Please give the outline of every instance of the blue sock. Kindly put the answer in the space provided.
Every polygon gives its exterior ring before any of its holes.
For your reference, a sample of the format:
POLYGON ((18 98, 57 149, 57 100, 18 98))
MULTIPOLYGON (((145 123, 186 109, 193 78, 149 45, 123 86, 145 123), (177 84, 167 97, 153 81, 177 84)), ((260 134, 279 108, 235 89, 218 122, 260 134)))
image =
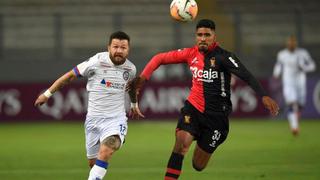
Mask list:
POLYGON ((107 162, 97 159, 95 164, 100 167, 106 169, 108 168, 108 162, 107 162))

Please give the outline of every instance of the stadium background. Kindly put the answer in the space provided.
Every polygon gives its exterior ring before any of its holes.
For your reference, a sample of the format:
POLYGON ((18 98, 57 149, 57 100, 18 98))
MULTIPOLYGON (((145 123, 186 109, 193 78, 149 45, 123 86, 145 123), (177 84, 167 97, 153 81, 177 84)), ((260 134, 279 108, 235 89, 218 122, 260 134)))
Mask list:
MULTIPOLYGON (((170 18, 169 11, 170 0, 94 0, 0 0, 0 142, 3 146, 0 151, 0 179, 54 179, 84 179, 87 171, 85 163, 81 124, 84 118, 86 107, 86 95, 84 87, 84 81, 80 80, 55 94, 48 105, 40 109, 33 107, 33 102, 39 93, 45 89, 59 76, 96 53, 104 50, 110 33, 116 30, 122 30, 128 33, 132 38, 130 59, 135 63, 139 73, 154 53, 172 49, 192 46, 194 42, 194 33, 195 23, 177 23, 170 18), (52 156, 49 161, 62 161, 69 158, 79 158, 78 168, 68 171, 61 171, 64 167, 58 162, 52 166, 46 165, 45 161, 35 157, 41 150, 45 154, 39 157, 52 156), (43 173, 37 173, 38 166, 33 163, 26 163, 35 159, 43 169, 43 173), (60 149, 50 147, 51 139, 60 149), (19 150, 22 145, 28 147, 26 152, 19 150), (57 132, 61 132, 59 142, 56 138, 57 132), (48 148, 39 148, 39 143, 48 148), (54 122, 48 125, 40 122, 54 122), (78 139, 71 144, 70 139, 78 139), (25 167, 21 169, 17 162, 25 167), (76 134, 71 138, 70 133, 76 134), (51 177, 59 174, 58 178, 51 177), (69 120, 76 123, 69 124, 69 120), (14 124, 6 122, 20 122, 14 124)), ((190 167, 185 167, 189 178, 211 179, 211 175, 217 174, 223 177, 230 167, 234 171, 225 179, 260 179, 300 179, 320 179, 319 169, 320 145, 317 140, 320 116, 320 53, 318 49, 320 45, 320 2, 316 0, 270 0, 266 1, 246 0, 198 0, 199 12, 197 20, 204 17, 213 19, 216 23, 218 40, 221 46, 235 52, 252 73, 257 76, 269 93, 279 101, 282 107, 280 115, 276 118, 270 118, 253 91, 240 81, 235 82, 233 98, 234 110, 231 120, 235 130, 223 149, 228 152, 238 151, 244 154, 242 158, 230 157, 222 152, 215 163, 225 165, 216 170, 214 165, 210 166, 203 176, 193 173, 190 167), (308 103, 304 112, 302 126, 306 130, 299 140, 292 140, 288 131, 279 82, 271 79, 271 75, 277 52, 284 47, 284 41, 289 34, 296 35, 301 45, 309 50, 318 67, 317 71, 308 75, 308 103), (235 170, 231 164, 241 166, 241 161, 247 161, 251 158, 253 164, 235 170), (287 160, 301 152, 311 152, 295 160, 287 160), (248 150, 247 138, 255 136, 249 145, 256 154, 248 150), (292 153, 287 157, 279 156, 283 151, 292 153), (272 153, 260 153, 262 149, 271 149, 272 153), (247 129, 253 128, 257 131, 247 135, 247 129), (272 133, 258 134, 265 129, 272 133), (267 161, 277 156, 279 161, 267 161), (273 169, 280 164, 280 170, 273 169), (270 139, 278 139, 277 143, 270 139), (256 160, 257 155, 262 161, 256 160), (224 161, 230 162, 229 167, 224 161), (303 166, 298 162, 305 162, 303 166), (280 143, 287 140, 289 143, 280 143)), ((128 148, 119 153, 126 159, 126 153, 132 149, 138 153, 159 153, 159 161, 153 163, 161 168, 165 167, 166 159, 171 148, 175 118, 187 94, 190 75, 186 66, 178 65, 162 67, 153 75, 153 79, 144 90, 141 106, 147 117, 146 121, 133 124, 129 135, 128 148), (147 132, 154 124, 161 129, 149 138, 155 138, 163 147, 155 144, 152 148, 145 145, 141 150, 129 143, 137 140, 141 145, 152 140, 137 135, 141 128, 147 132)), ((149 174, 143 172, 136 167, 133 171, 128 171, 124 174, 136 173, 145 179, 160 179, 163 170, 150 165, 149 174)), ((120 168, 111 177, 120 179, 120 168)), ((132 162, 123 169, 130 169, 132 162)))

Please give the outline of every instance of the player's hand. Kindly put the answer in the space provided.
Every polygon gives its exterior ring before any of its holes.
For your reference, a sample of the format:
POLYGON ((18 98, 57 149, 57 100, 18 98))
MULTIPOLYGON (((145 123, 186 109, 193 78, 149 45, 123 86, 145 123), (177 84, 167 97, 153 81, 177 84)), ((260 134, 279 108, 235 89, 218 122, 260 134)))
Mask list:
POLYGON ((129 116, 133 119, 140 119, 140 117, 143 118, 145 117, 141 112, 137 104, 132 106, 131 105, 129 116))
POLYGON ((262 99, 262 101, 265 107, 266 108, 270 111, 271 115, 276 116, 279 112, 279 107, 277 103, 271 98, 268 96, 263 96, 262 99))
POLYGON ((49 98, 47 97, 43 94, 39 95, 39 96, 36 100, 34 104, 34 106, 38 107, 39 106, 40 106, 48 101, 49 98))

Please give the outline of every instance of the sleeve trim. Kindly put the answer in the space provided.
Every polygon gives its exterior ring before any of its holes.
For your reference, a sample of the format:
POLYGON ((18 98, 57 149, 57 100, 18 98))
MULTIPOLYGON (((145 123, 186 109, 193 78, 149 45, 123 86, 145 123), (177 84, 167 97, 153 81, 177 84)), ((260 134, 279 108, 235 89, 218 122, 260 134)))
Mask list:
POLYGON ((82 76, 79 71, 77 67, 74 67, 73 70, 77 77, 82 77, 82 76))

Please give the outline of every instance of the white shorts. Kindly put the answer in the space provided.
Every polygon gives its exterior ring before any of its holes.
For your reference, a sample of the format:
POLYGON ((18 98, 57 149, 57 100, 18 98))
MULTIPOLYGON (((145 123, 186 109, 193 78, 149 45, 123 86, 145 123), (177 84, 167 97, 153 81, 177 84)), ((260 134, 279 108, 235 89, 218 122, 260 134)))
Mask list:
POLYGON ((93 117, 88 116, 86 117, 85 126, 85 137, 86 145, 87 157, 88 159, 92 159, 97 158, 98 153, 100 145, 101 142, 106 138, 113 135, 117 135, 120 137, 121 141, 121 147, 124 141, 124 140, 127 133, 128 126, 127 125, 127 118, 124 114, 124 116, 120 116, 111 118, 93 117))
POLYGON ((305 87, 301 86, 290 86, 286 85, 288 86, 284 86, 283 93, 286 104, 298 103, 303 106, 305 103, 306 95, 306 91, 305 87))

